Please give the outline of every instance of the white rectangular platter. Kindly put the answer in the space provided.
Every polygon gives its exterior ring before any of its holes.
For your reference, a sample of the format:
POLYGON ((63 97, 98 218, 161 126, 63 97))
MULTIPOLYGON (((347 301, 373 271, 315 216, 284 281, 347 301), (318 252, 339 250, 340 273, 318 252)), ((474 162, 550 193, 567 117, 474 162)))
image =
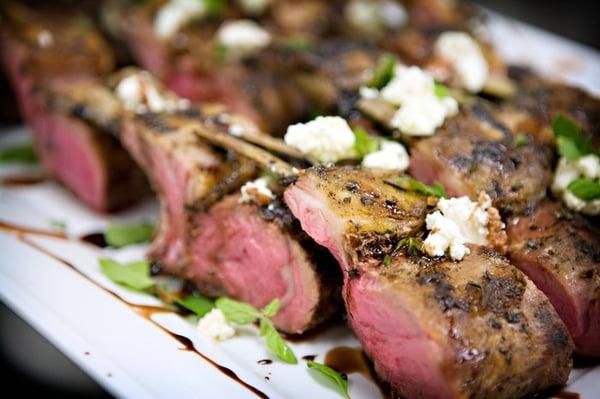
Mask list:
MULTIPOLYGON (((150 200, 125 213, 109 216, 96 214, 81 205, 69 192, 49 179, 33 185, 8 187, 0 185, 0 299, 16 312, 111 393, 122 398, 242 398, 247 397, 292 398, 341 398, 327 382, 316 379, 309 373, 303 359, 295 366, 276 361, 262 365, 256 361, 271 358, 254 328, 249 328, 229 340, 218 343, 197 333, 192 323, 173 313, 148 311, 149 307, 162 305, 156 299, 129 291, 114 284, 100 273, 97 259, 104 255, 122 261, 140 259, 144 253, 144 246, 129 247, 121 250, 99 249, 76 239, 86 233, 102 231, 112 221, 147 221, 156 219, 158 205, 150 200), (65 222, 67 239, 29 232, 18 232, 14 225, 29 230, 52 231, 54 221, 65 222)), ((507 60, 530 64, 544 74, 582 86, 596 94, 600 94, 600 56, 592 50, 506 18, 491 14, 488 27, 489 36, 507 60), (535 47, 535 58, 531 57, 531 49, 535 47)), ((298 358, 312 354, 320 362, 330 348, 344 346, 359 348, 359 344, 348 328, 341 324, 334 325, 307 341, 290 343, 298 358)), ((600 367, 581 367, 573 370, 566 391, 578 393, 582 399, 600 398, 600 367)), ((380 397, 379 388, 361 373, 349 375, 351 396, 355 399, 380 397)), ((0 148, 27 139, 27 128, 17 128, 0 135, 0 148)), ((35 167, 0 167, 0 179, 21 174, 38 172, 35 167)))

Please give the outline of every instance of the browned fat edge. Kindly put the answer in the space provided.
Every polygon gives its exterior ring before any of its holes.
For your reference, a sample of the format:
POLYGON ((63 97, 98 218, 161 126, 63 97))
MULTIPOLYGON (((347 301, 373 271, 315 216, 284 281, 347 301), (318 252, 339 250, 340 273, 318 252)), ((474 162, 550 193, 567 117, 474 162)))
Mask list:
POLYGON ((133 310, 134 312, 150 322, 162 331, 176 340, 184 346, 186 350, 196 354, 225 375, 247 389, 258 397, 264 399, 269 399, 269 396, 258 389, 239 378, 235 372, 228 368, 220 365, 196 349, 191 341, 186 337, 173 333, 169 331, 153 320, 151 316, 155 313, 173 312, 174 311, 164 308, 131 304, 127 302, 117 295, 89 278, 78 270, 73 264, 55 255, 44 248, 26 238, 22 232, 18 231, 18 236, 19 240, 34 249, 55 260, 73 270, 100 289, 109 294, 133 310))
POLYGON ((68 238, 64 232, 56 231, 44 230, 33 228, 15 225, 4 221, 0 221, 0 231, 6 231, 19 234, 30 234, 50 237, 62 239, 68 238))

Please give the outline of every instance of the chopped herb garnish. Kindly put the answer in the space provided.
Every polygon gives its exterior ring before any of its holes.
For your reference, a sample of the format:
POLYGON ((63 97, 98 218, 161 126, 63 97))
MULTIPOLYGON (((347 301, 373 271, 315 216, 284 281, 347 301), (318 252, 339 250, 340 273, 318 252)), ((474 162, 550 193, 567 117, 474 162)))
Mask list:
POLYGON ((310 109, 308 112, 308 121, 313 120, 320 116, 323 116, 322 112, 321 112, 318 110, 314 109, 310 109))
POLYGON ((559 113, 552 121, 552 129, 557 141, 557 147, 559 154, 569 160, 575 160, 583 156, 594 152, 588 140, 583 136, 580 128, 571 119, 559 113))
POLYGON ((215 47, 214 51, 215 53, 215 57, 217 64, 222 65, 226 63, 227 59, 227 55, 228 51, 226 46, 219 44, 215 47))
POLYGON ((439 82, 435 82, 434 87, 434 92, 437 97, 441 99, 447 97, 451 96, 450 95, 448 88, 443 84, 439 82))
POLYGON ((408 254, 412 255, 420 252, 422 248, 423 242, 421 238, 412 237, 408 237, 400 240, 397 244, 394 250, 404 249, 408 254))
POLYGON ((354 129, 355 141, 354 147, 357 154, 360 159, 361 159, 366 155, 373 152, 378 151, 380 147, 380 140, 376 137, 369 135, 364 129, 360 128, 354 129))
POLYGON ((434 182, 431 186, 427 186, 427 185, 409 176, 404 176, 397 178, 393 185, 407 191, 416 191, 426 195, 440 197, 444 199, 447 195, 444 188, 439 182, 434 182))
POLYGON ((382 265, 385 267, 389 266, 390 265, 392 261, 392 257, 389 255, 385 255, 382 261, 382 265))
POLYGON ((372 87, 378 89, 385 87, 394 77, 394 71, 396 63, 396 57, 390 54, 383 54, 379 59, 376 66, 372 77, 367 84, 368 87, 372 87))
POLYGON ((581 178, 574 180, 568 185, 567 189, 573 193, 574 195, 583 200, 586 201, 594 200, 600 198, 600 183, 598 180, 594 180, 587 178, 581 178))
POLYGON ((116 248, 120 248, 128 245, 141 243, 149 241, 151 238, 154 230, 154 226, 150 224, 110 224, 104 234, 106 242, 111 246, 116 248))
POLYGON ((526 133, 518 133, 515 137, 513 142, 514 146, 518 147, 522 147, 527 145, 528 143, 529 145, 529 139, 526 133))
POLYGON ((32 164, 37 162, 37 157, 31 144, 20 144, 0 150, 0 164, 32 164))
POLYGON ((307 367, 318 372, 334 383, 336 387, 343 397, 347 399, 351 399, 348 390, 348 384, 347 375, 340 373, 328 366, 311 360, 307 361, 307 367))
POLYGON ((50 226, 54 229, 62 231, 65 231, 66 229, 66 222, 59 220, 51 220, 50 222, 50 226))
POLYGON ((283 41, 283 45, 287 48, 293 51, 298 52, 305 52, 310 51, 313 45, 310 41, 305 38, 300 36, 291 37, 283 41))
POLYGON ((222 311, 228 321, 234 324, 240 325, 244 325, 252 323, 258 319, 260 324, 260 333, 265 339, 266 344, 270 351, 287 363, 296 364, 297 360, 293 352, 274 327, 270 319, 275 316, 280 307, 280 302, 278 298, 272 301, 261 310, 259 310, 250 304, 224 297, 220 297, 215 302, 215 306, 222 311))
POLYGON ((123 265, 111 259, 105 258, 100 258, 99 262, 101 270, 106 276, 114 282, 134 290, 141 291, 146 291, 155 286, 155 282, 150 276, 150 266, 148 262, 144 261, 137 261, 128 263, 123 265))
POLYGON ((259 177, 265 177, 269 178, 273 180, 278 180, 280 176, 267 169, 262 169, 259 175, 259 177))
POLYGON ((175 297, 174 303, 194 313, 200 317, 202 317, 211 310, 215 307, 214 302, 208 298, 200 295, 189 295, 182 298, 175 297))
POLYGON ((208 15, 215 16, 220 15, 223 11, 225 7, 225 0, 201 0, 204 4, 206 8, 208 15))

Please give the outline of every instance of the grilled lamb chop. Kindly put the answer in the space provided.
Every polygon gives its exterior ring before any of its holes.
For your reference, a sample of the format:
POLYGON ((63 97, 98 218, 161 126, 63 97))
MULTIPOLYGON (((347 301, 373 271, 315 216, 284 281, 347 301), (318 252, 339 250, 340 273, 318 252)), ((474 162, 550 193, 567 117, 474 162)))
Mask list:
POLYGON ((509 218, 507 222, 507 231, 509 239, 509 256, 512 262, 531 278, 534 282, 548 297, 568 328, 575 343, 577 352, 589 356, 600 356, 600 231, 581 216, 567 210, 558 203, 547 200, 526 214, 509 218))
POLYGON ((523 147, 516 143, 512 132, 495 118, 491 107, 476 102, 470 109, 447 121, 433 136, 417 141, 411 149, 411 157, 410 172, 414 177, 428 184, 439 181, 444 185, 450 196, 467 195, 472 198, 476 198, 480 191, 484 191, 492 198, 494 205, 504 212, 518 212, 537 202, 545 197, 547 187, 551 182, 552 148, 533 140, 523 147))
POLYGON ((139 199, 146 191, 146 184, 141 172, 115 138, 105 134, 73 115, 67 114, 49 109, 47 95, 51 88, 73 82, 87 81, 112 69, 112 54, 99 34, 83 16, 70 13, 58 13, 55 9, 37 13, 22 5, 11 3, 3 9, 5 18, 2 33, 2 61, 13 85, 23 118, 32 128, 35 147, 47 171, 54 176, 91 207, 100 211, 110 211, 119 209, 139 199))
POLYGON ((296 183, 286 189, 284 197, 293 214, 300 220, 303 229, 316 241, 330 250, 339 262, 344 274, 343 294, 351 325, 366 351, 373 360, 379 375, 404 397, 471 398, 499 397, 508 398, 519 397, 566 381, 570 369, 572 342, 566 329, 546 298, 523 273, 509 264, 507 260, 485 247, 471 247, 471 253, 458 263, 443 258, 430 258, 409 254, 395 248, 399 238, 421 235, 428 200, 422 196, 394 189, 382 182, 382 178, 371 173, 348 168, 318 167, 302 171, 296 183), (391 261, 382 261, 385 255, 391 256, 391 261))

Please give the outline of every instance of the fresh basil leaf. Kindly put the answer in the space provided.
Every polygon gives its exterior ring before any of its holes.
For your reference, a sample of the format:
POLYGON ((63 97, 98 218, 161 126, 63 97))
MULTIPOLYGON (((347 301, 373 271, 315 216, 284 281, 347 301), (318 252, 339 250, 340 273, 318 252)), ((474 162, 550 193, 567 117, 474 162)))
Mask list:
POLYGON ((271 317, 275 316, 280 308, 281 304, 279 299, 277 298, 275 299, 274 299, 267 305, 262 309, 262 314, 267 317, 271 317))
POLYGON ((109 279, 119 284, 138 291, 143 291, 153 287, 155 284, 154 280, 150 277, 150 266, 148 262, 142 261, 131 262, 123 265, 109 258, 100 258, 99 262, 101 270, 109 279))
POLYGON ((208 15, 214 16, 219 15, 222 13, 225 7, 225 0, 201 0, 204 4, 206 8, 208 15))
POLYGON ((271 321, 264 317, 260 319, 260 329, 261 335, 265 337, 265 341, 267 346, 270 351, 286 363, 297 364, 297 359, 291 348, 287 344, 280 335, 271 322, 271 321))
POLYGON ((435 82, 434 85, 434 93, 438 98, 442 99, 446 97, 449 97, 450 95, 448 88, 443 84, 439 82, 435 82))
POLYGON ((215 307, 215 305, 213 301, 206 297, 198 295, 189 295, 182 298, 175 298, 174 302, 178 305, 186 309, 191 311, 200 317, 204 316, 207 313, 215 307))
POLYGON ((422 239, 413 237, 408 237, 400 240, 396 245, 395 250, 399 249, 404 248, 408 254, 416 254, 421 250, 423 243, 422 239))
POLYGON ((31 144, 20 144, 11 147, 0 150, 0 164, 32 164, 37 162, 37 157, 31 144))
POLYGON ((514 146, 518 147, 522 147, 527 145, 528 143, 529 145, 529 140, 528 136, 524 133, 518 133, 515 137, 513 141, 514 146))
POLYGON ((574 160, 580 157, 593 152, 590 143, 583 135, 580 128, 571 119, 561 114, 557 114, 552 121, 552 129, 557 141, 558 152, 562 156, 570 160, 574 160))
POLYGON ((367 86, 375 88, 380 89, 384 87, 393 79, 394 75, 394 71, 396 63, 396 57, 390 54, 383 54, 379 59, 375 67, 373 75, 371 79, 367 82, 367 86))
POLYGON ((366 155, 373 152, 378 151, 380 147, 380 140, 376 137, 369 135, 364 129, 360 128, 356 128, 354 131, 355 139, 355 143, 354 147, 357 154, 361 159, 366 155))
POLYGON ((154 230, 154 226, 150 224, 110 224, 104 234, 106 242, 111 246, 116 248, 120 248, 128 245, 141 243, 149 241, 151 238, 154 230))
POLYGON ((382 261, 382 265, 385 267, 389 266, 390 265, 392 261, 392 257, 389 255, 385 255, 382 261))
POLYGON ((260 311, 251 305, 225 297, 220 297, 215 302, 215 306, 222 311, 229 322, 240 325, 248 324, 254 322, 260 315, 260 311))
POLYGON ((573 193, 577 197, 585 201, 596 200, 594 199, 600 198, 600 183, 598 180, 594 180, 587 178, 580 178, 573 181, 568 185, 567 189, 573 193))
POLYGON ((50 222, 50 226, 54 229, 62 231, 65 231, 66 229, 66 222, 65 222, 61 220, 51 220, 50 222))
POLYGON ((311 360, 307 362, 307 367, 317 371, 335 384, 337 388, 344 398, 351 399, 348 391, 348 381, 346 375, 338 372, 326 365, 311 360))
POLYGON ((443 186, 438 182, 434 182, 431 186, 427 186, 427 185, 409 176, 403 176, 396 179, 395 185, 405 190, 410 191, 416 191, 426 195, 439 197, 444 199, 447 195, 443 186))

